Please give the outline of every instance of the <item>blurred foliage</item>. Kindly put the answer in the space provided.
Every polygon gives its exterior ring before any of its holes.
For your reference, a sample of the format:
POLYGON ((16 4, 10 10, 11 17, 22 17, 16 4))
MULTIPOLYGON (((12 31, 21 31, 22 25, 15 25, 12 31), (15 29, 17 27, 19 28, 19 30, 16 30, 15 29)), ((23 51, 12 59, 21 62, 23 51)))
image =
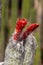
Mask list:
POLYGON ((35 23, 36 17, 36 10, 34 8, 34 0, 23 0, 22 9, 22 18, 24 18, 29 19, 31 23, 35 23))
POLYGON ((40 36, 39 31, 36 30, 35 32, 35 36, 37 41, 37 45, 36 54, 34 60, 34 65, 40 65, 40 61, 41 63, 40 58, 40 36))
POLYGON ((18 14, 17 11, 18 11, 17 8, 18 7, 17 4, 17 0, 12 0, 12 11, 11 22, 12 26, 11 27, 12 31, 14 31, 15 26, 18 14))
POLYGON ((40 2, 41 2, 41 0, 37 0, 40 2))
POLYGON ((23 0, 22 9, 22 17, 29 19, 30 15, 31 8, 33 8, 34 4, 34 0, 23 0))
POLYGON ((24 18, 28 19, 30 14, 29 15, 30 11, 30 0, 23 0, 22 3, 22 18, 24 18))
POLYGON ((29 18, 31 23, 37 23, 35 22, 36 20, 36 11, 33 7, 30 12, 30 17, 29 18))

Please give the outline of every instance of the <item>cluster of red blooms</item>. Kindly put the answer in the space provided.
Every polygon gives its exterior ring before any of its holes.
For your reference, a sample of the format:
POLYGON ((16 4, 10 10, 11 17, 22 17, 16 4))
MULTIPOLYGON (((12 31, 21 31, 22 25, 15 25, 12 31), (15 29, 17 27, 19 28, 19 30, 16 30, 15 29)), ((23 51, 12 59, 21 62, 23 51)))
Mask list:
MULTIPOLYGON (((26 25, 28 22, 26 19, 19 19, 17 20, 16 29, 16 34, 14 35, 14 39, 19 39, 19 37, 23 29, 26 25)), ((40 25, 38 24, 32 24, 28 27, 27 27, 26 31, 23 33, 22 38, 24 39, 32 32, 40 25)))

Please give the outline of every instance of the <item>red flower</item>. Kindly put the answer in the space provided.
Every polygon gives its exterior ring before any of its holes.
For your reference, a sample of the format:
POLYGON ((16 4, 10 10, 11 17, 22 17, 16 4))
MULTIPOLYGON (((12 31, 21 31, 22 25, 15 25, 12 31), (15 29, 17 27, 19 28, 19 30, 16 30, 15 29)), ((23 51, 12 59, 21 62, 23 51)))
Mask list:
POLYGON ((35 30, 39 25, 40 24, 31 24, 27 29, 28 32, 31 32, 35 30))
POLYGON ((40 25, 38 24, 31 24, 24 33, 23 35, 23 39, 24 39, 31 33, 40 25))
POLYGON ((20 39, 19 38, 21 33, 23 28, 24 28, 27 23, 27 20, 25 19, 19 19, 17 20, 16 29, 16 34, 14 34, 14 40, 20 39))
POLYGON ((25 26, 27 24, 27 20, 25 19, 19 19, 18 21, 17 19, 16 30, 21 31, 22 31, 22 30, 25 26))

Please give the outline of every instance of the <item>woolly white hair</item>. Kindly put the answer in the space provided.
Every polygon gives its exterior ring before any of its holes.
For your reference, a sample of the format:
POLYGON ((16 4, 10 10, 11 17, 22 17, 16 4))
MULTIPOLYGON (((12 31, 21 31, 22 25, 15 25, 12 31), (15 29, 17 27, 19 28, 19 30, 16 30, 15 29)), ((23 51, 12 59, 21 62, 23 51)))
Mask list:
POLYGON ((25 56, 28 58, 23 60, 25 60, 24 63, 24 64, 28 65, 33 65, 35 52, 36 52, 37 44, 35 37, 34 38, 33 34, 31 34, 27 37, 26 42, 26 43, 28 47, 27 46, 28 49, 25 55, 25 56), (27 63, 28 64, 26 64, 26 63, 27 63))
POLYGON ((0 65, 4 65, 4 62, 0 62, 0 65))
POLYGON ((17 41, 19 42, 14 41, 12 37, 10 38, 9 43, 7 46, 5 53, 5 58, 4 63, 1 63, 0 65, 4 64, 5 65, 33 65, 35 52, 37 47, 37 46, 36 42, 37 44, 35 37, 31 34, 27 37, 25 47, 23 47, 23 40, 21 41, 17 41), (23 51, 24 53, 22 56, 23 51), (21 50, 20 48, 21 46, 21 50), (25 48, 25 52, 24 50, 25 48), (24 59, 23 57, 24 55, 24 59))

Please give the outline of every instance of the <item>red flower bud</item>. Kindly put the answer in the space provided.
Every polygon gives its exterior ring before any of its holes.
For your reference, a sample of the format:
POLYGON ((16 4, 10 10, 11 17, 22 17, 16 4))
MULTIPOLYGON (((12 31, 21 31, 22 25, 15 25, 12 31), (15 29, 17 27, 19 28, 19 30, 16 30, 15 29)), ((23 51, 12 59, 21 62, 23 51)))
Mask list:
POLYGON ((17 20, 16 29, 16 34, 14 34, 14 38, 15 40, 19 39, 21 33, 23 28, 24 28, 27 23, 27 20, 25 19, 19 19, 17 20))
POLYGON ((31 24, 23 34, 23 39, 24 39, 31 33, 40 25, 38 24, 31 24))
POLYGON ((27 20, 25 19, 19 19, 18 21, 17 19, 16 30, 21 31, 22 31, 22 30, 25 26, 27 24, 27 20))

